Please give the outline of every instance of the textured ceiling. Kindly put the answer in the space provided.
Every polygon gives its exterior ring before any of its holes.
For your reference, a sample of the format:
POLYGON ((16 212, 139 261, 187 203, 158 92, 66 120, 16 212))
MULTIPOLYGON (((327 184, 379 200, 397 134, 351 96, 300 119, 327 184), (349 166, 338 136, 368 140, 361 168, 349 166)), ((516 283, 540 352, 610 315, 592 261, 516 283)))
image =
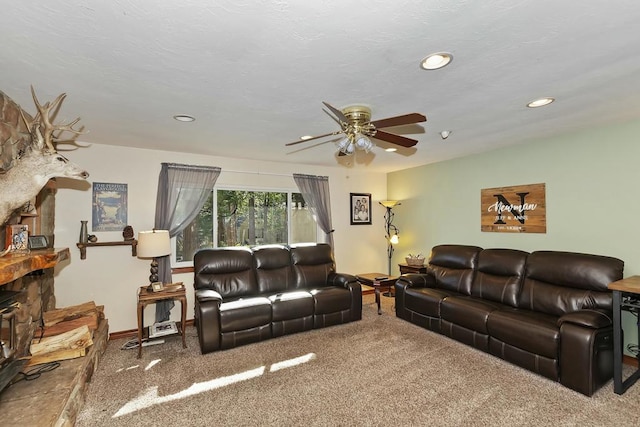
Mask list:
POLYGON ((362 152, 341 166, 379 171, 397 170, 600 125, 640 118, 640 5, 635 1, 581 1, 515 0, 451 1, 325 0, 321 2, 272 0, 220 1, 190 0, 70 1, 1 1, 0 46, 1 89, 28 111, 35 112, 28 88, 33 84, 41 102, 55 98, 61 92, 69 94, 57 119, 68 121, 80 115, 89 133, 79 138, 84 142, 328 166, 339 165, 330 137, 285 148, 303 134, 319 135, 337 130, 337 125, 322 110, 322 100, 338 107, 359 103, 372 107, 372 120, 413 112, 427 115, 426 124, 384 129, 420 140, 415 148, 387 154, 384 141, 369 156, 362 152), (420 70, 419 63, 428 53, 450 51, 455 58, 448 67, 435 71, 420 70), (556 102, 545 108, 527 109, 525 103, 542 96, 555 96, 556 102), (171 116, 183 113, 197 117, 194 123, 176 122, 171 116), (452 130, 450 138, 441 140, 439 131, 452 130))

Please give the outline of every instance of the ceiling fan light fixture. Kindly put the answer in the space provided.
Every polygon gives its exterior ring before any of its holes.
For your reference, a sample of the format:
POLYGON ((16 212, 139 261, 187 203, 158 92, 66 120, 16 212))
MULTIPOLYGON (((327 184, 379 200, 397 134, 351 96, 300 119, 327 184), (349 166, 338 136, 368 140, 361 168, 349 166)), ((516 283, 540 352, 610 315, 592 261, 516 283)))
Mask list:
POLYGON ((385 151, 388 152, 393 152, 397 151, 397 148, 389 147, 391 148, 386 148, 385 151))
POLYGON ((453 58, 453 54, 446 52, 437 52, 439 53, 434 53, 427 56, 421 61, 420 66, 422 69, 429 70, 434 70, 442 68, 449 64, 453 58))
POLYGON ((527 104, 527 107, 532 108, 536 108, 548 105, 555 101, 556 100, 552 97, 543 97, 545 98, 540 98, 532 101, 527 104))

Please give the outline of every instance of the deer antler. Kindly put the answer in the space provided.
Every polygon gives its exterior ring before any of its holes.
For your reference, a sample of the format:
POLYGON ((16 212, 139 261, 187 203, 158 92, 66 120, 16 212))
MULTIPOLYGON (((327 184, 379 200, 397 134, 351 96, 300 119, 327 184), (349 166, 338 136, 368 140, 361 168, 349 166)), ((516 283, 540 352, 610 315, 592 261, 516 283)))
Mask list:
MULTIPOLYGON (((73 126, 80 121, 79 117, 68 124, 62 124, 54 125, 51 121, 57 115, 62 103, 66 97, 66 93, 61 94, 51 103, 48 102, 43 105, 40 104, 34 90, 31 85, 31 93, 38 112, 30 129, 33 137, 43 149, 45 145, 50 152, 56 152, 54 142, 57 143, 60 136, 63 132, 70 132, 78 135, 83 133, 83 128, 80 130, 73 129, 73 126), (53 109, 53 115, 49 115, 53 109), (55 136, 53 133, 58 132, 55 136)), ((29 125, 23 114, 23 119, 29 128, 29 125)))

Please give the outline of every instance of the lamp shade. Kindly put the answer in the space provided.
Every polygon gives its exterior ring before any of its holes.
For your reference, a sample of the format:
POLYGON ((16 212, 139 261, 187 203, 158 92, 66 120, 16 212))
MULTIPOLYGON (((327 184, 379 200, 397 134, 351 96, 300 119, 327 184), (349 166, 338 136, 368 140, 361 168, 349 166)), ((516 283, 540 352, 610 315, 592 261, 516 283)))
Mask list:
POLYGON ((171 254, 171 249, 170 238, 168 230, 154 230, 152 231, 142 231, 138 233, 137 254, 138 258, 151 258, 165 256, 171 254))
POLYGON ((382 205, 387 208, 392 208, 400 204, 399 201, 395 200, 384 200, 379 202, 382 205))

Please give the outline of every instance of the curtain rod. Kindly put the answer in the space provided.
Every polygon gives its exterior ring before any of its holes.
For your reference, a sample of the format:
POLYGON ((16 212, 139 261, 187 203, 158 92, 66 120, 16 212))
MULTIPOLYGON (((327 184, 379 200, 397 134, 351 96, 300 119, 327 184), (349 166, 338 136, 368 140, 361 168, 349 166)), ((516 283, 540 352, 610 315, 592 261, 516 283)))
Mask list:
POLYGON ((246 174, 265 175, 280 176, 289 177, 293 177, 293 174, 273 173, 268 172, 248 171, 233 170, 227 169, 222 168, 221 172, 224 173, 224 172, 239 173, 246 174))

